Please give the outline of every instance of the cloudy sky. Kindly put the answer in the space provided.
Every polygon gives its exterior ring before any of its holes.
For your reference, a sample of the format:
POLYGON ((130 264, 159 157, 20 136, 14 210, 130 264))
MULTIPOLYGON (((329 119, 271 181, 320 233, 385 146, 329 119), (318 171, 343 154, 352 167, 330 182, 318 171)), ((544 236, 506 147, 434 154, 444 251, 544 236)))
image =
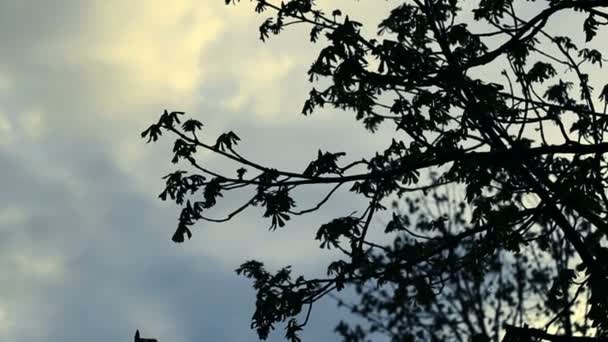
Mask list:
MULTIPOLYGON (((248 281, 237 277, 233 270, 244 260, 259 259, 274 268, 291 264, 298 273, 313 274, 324 271, 319 267, 329 256, 318 251, 314 236, 318 226, 336 216, 362 208, 359 203, 343 193, 316 215, 297 220, 285 230, 270 233, 259 212, 249 212, 228 224, 198 224, 192 240, 178 246, 170 241, 180 209, 156 198, 162 187, 161 178, 175 167, 170 163, 169 140, 149 146, 138 135, 166 109, 184 111, 203 122, 209 138, 232 129, 243 139, 243 153, 270 166, 301 171, 319 148, 348 152, 355 160, 391 142, 369 135, 347 113, 326 111, 305 118, 298 113, 309 89, 306 71, 319 47, 308 42, 307 32, 296 28, 264 44, 258 40, 258 25, 264 17, 256 16, 248 0, 237 6, 225 6, 223 0, 56 0, 52 1, 0 0, 0 166, 0 264, 0 341, 39 342, 45 341, 86 342, 130 341, 136 328, 162 342, 210 341, 255 341, 255 333, 248 329, 255 295, 248 281)), ((393 2, 334 0, 322 3, 328 12, 338 7, 373 28, 393 2)), ((313 318, 304 336, 306 340, 332 340, 334 323, 340 318, 331 300, 315 307, 313 318)), ((223 165, 213 156, 201 155, 199 160, 218 169, 223 165)), ((305 208, 315 200, 314 192, 304 196, 298 204, 305 208)), ((273 340, 281 340, 281 329, 273 340)))
MULTIPOLYGON (((227 225, 197 225, 193 240, 179 246, 170 241, 180 209, 156 198, 162 187, 161 177, 173 169, 168 142, 147 146, 139 135, 164 109, 185 111, 203 122, 210 137, 232 129, 244 139, 243 153, 268 165, 300 171, 306 166, 302 156, 313 159, 318 148, 352 151, 354 159, 385 144, 378 138, 368 136, 349 114, 325 112, 307 119, 298 114, 309 87, 305 73, 317 48, 309 43, 305 31, 296 29, 266 44, 259 42, 257 26, 263 18, 255 15, 248 0, 239 6, 225 6, 223 0, 129 0, 58 0, 52 1, 0 0, 0 158, 0 254, 0 341, 40 342, 45 341, 130 341, 136 328, 164 342, 257 340, 249 327, 254 295, 249 282, 236 276, 233 270, 245 260, 260 259, 272 268, 292 264, 299 273, 310 274, 321 272, 319 264, 329 256, 320 253, 313 238, 318 226, 339 213, 349 213, 360 207, 345 195, 318 215, 297 221, 284 231, 269 233, 268 224, 255 210, 227 225)), ((336 317, 332 301, 316 307, 306 340, 330 340, 336 317)), ((373 5, 358 3, 353 12, 366 19, 385 12, 387 4, 373 5)), ((222 165, 211 156, 199 156, 208 165, 222 165)), ((348 1, 333 1, 328 11, 348 1)), ((302 207, 316 198, 303 197, 302 207)))

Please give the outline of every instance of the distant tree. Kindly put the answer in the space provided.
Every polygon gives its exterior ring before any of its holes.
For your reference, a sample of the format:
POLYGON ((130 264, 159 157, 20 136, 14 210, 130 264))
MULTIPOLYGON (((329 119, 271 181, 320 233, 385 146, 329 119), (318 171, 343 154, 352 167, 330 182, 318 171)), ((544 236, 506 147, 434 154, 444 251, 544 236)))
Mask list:
MULTIPOLYGON (((355 287, 361 301, 357 304, 347 303, 338 298, 339 304, 347 307, 367 323, 365 330, 390 336, 392 341, 409 341, 415 336, 424 341, 429 340, 431 336, 441 341, 498 341, 506 325, 524 325, 529 319, 535 322, 543 322, 543 329, 560 328, 571 336, 573 331, 587 331, 590 327, 583 321, 579 322, 572 317, 572 312, 586 310, 587 303, 579 300, 588 294, 583 283, 577 285, 574 295, 570 297, 569 285, 576 276, 566 268, 573 250, 563 243, 562 235, 553 227, 549 227, 549 233, 536 240, 539 248, 526 250, 509 240, 502 241, 503 247, 491 253, 485 252, 476 239, 463 239, 447 251, 446 257, 432 260, 426 268, 419 267, 409 271, 412 278, 435 279, 437 287, 426 287, 426 283, 414 283, 413 290, 391 283, 380 288, 371 282, 355 287), (483 264, 474 259, 484 255, 483 264)), ((466 234, 475 228, 469 223, 468 205, 458 200, 457 191, 450 186, 445 189, 433 188, 427 191, 428 196, 405 197, 406 214, 394 214, 385 231, 397 229, 401 232, 393 242, 395 250, 404 245, 425 248, 425 241, 466 234)), ((337 330, 347 339, 358 331, 364 331, 363 327, 352 329, 345 323, 340 323, 337 330)), ((398 208, 398 202, 393 202, 393 208, 398 208)), ((533 237, 523 243, 531 243, 533 237)))
POLYGON ((605 60, 592 44, 608 21, 608 0, 556 0, 542 1, 482 0, 475 3, 453 0, 403 0, 379 25, 378 38, 363 37, 360 24, 337 9, 327 15, 310 0, 270 1, 254 0, 256 13, 273 12, 259 27, 262 41, 293 24, 310 25, 310 41, 326 41, 308 72, 311 83, 323 78, 330 83, 324 90, 312 89, 301 113, 307 115, 326 105, 353 112, 372 134, 384 123, 396 127, 395 135, 387 137, 388 147, 367 159, 344 162, 347 154, 323 151, 301 171, 280 170, 252 161, 238 152, 239 138, 233 131, 220 135, 214 143, 205 142, 196 134, 204 125, 193 118, 182 122, 181 112, 164 112, 141 136, 155 142, 164 131, 176 135, 173 162, 185 161, 200 172, 192 174, 179 170, 166 176, 166 188, 159 196, 184 206, 172 241, 183 242, 197 221, 226 222, 250 206, 262 207, 272 230, 285 227, 292 216, 314 213, 341 187, 348 186, 352 195, 366 198, 368 205, 359 212, 338 217, 318 228, 316 238, 323 248, 340 250, 344 257, 327 265, 327 278, 292 277, 289 266, 271 274, 259 261, 245 262, 236 272, 252 279, 258 295, 251 325, 264 340, 277 323, 286 322, 286 339, 297 342, 315 301, 351 286, 360 296, 360 303, 341 302, 366 321, 360 325, 340 323, 336 329, 345 342, 365 341, 379 332, 394 341, 496 341, 504 336, 504 341, 584 341, 608 338, 608 220, 607 171, 608 87, 591 78, 605 60), (252 188, 251 198, 224 218, 214 219, 207 215, 224 193, 252 188), (293 189, 323 184, 329 188, 313 208, 296 209, 293 189), (196 152, 206 150, 240 164, 235 171, 215 172, 196 162, 196 152), (559 13, 580 24, 581 30, 561 37, 547 29, 559 13), (372 242, 368 234, 382 210, 393 217, 384 229, 392 243, 372 242), (463 193, 463 201, 448 195, 449 188, 463 193), (466 4, 475 8, 470 12, 459 9, 466 4))

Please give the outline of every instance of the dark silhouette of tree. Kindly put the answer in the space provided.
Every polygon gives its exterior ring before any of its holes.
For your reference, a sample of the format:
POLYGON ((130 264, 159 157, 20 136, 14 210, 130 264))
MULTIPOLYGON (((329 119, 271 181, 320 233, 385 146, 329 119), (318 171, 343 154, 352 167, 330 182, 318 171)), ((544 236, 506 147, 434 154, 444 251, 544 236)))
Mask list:
MULTIPOLYGON (((461 240, 459 245, 449 250, 447 258, 440 259, 419 275, 411 272, 411 276, 428 277, 438 269, 442 276, 438 279, 439 291, 414 286, 415 292, 408 295, 408 289, 397 286, 394 282, 380 289, 374 284, 355 287, 361 302, 355 305, 338 299, 340 305, 346 306, 355 314, 363 318, 369 325, 364 329, 390 336, 394 341, 412 340, 416 335, 422 340, 429 340, 428 336, 434 336, 441 341, 498 341, 503 331, 503 326, 509 324, 523 325, 529 319, 536 321, 543 317, 545 321, 544 328, 560 328, 572 335, 572 312, 585 310, 584 305, 579 299, 586 294, 584 284, 579 284, 573 297, 563 296, 560 291, 572 281, 574 275, 565 267, 572 256, 572 250, 563 245, 563 237, 553 228, 549 228, 554 231, 537 243, 541 247, 526 252, 511 241, 503 241, 505 246, 494 253, 487 253, 483 265, 476 264, 476 240, 461 240), (486 268, 480 273, 478 266, 486 268), (547 307, 539 303, 552 303, 547 307)), ((393 242, 394 246, 405 243, 415 246, 426 241, 465 234, 473 227, 468 223, 470 215, 466 203, 456 200, 458 191, 448 185, 447 189, 430 188, 426 196, 405 198, 405 213, 395 214, 385 229, 389 232, 396 228, 403 232, 393 242)), ((351 336, 364 327, 352 329, 345 323, 340 323, 337 330, 345 337, 351 336)), ((590 329, 584 322, 573 322, 583 324, 575 327, 576 332, 590 329)), ((393 208, 398 208, 398 202, 393 202, 393 208)), ((433 182, 438 180, 432 175, 433 182)))
POLYGON ((198 138, 204 124, 192 118, 182 122, 182 112, 164 112, 141 136, 155 142, 164 131, 175 136, 173 164, 183 160, 199 171, 194 174, 179 170, 164 177, 167 186, 160 196, 183 206, 173 241, 182 243, 196 221, 225 222, 252 206, 263 208, 271 230, 285 227, 292 216, 313 213, 343 186, 369 202, 363 211, 338 217, 318 228, 316 238, 323 248, 341 250, 343 257, 327 265, 327 278, 292 277, 289 266, 272 274, 258 261, 245 262, 236 272, 252 279, 257 293, 252 326, 264 340, 277 323, 286 322, 286 339, 297 342, 316 301, 351 286, 360 296, 360 303, 343 303, 367 323, 354 326, 341 322, 336 329, 345 342, 364 341, 379 332, 396 341, 498 341, 572 341, 605 340, 608 336, 608 198, 606 192, 608 143, 604 138, 608 125, 608 87, 590 76, 606 61, 592 44, 601 38, 601 26, 608 24, 608 0, 559 0, 516 2, 509 0, 482 0, 474 3, 454 0, 416 0, 400 2, 380 24, 377 38, 364 37, 361 24, 338 10, 325 14, 310 0, 271 1, 255 0, 255 12, 274 14, 259 26, 262 41, 294 24, 310 25, 310 41, 325 43, 308 71, 311 83, 321 79, 330 81, 325 90, 312 89, 301 113, 307 115, 324 105, 355 112, 355 116, 372 134, 382 124, 397 128, 386 149, 364 160, 345 161, 347 154, 322 151, 300 171, 280 170, 254 162, 238 152, 239 138, 233 131, 220 135, 214 143, 198 138), (227 216, 215 219, 208 214, 224 193, 251 189, 251 197, 227 216), (317 206, 297 210, 293 189, 320 184, 328 186, 317 206), (196 162, 196 153, 204 149, 240 165, 229 172, 215 172, 196 162), (378 216, 392 211, 392 218, 384 229, 392 243, 373 242, 368 235, 378 216), (568 36, 557 36, 546 25, 565 14, 582 28, 568 36), (392 201, 407 204, 406 212, 385 206, 392 201), (464 202, 448 195, 448 189, 462 190, 464 202), (465 5, 474 6, 472 12, 459 9, 465 5))

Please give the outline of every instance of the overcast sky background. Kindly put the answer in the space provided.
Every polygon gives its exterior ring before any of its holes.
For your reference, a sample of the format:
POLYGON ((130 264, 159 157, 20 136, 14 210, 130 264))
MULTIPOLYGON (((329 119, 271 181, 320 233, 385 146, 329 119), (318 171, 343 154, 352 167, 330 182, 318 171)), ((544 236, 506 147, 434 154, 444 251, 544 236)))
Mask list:
MULTIPOLYGON (((361 208, 346 195, 316 216, 296 221, 286 231, 268 232, 268 222, 255 210, 227 225, 196 225, 194 239, 178 246, 170 240, 180 208, 157 199, 163 185, 160 178, 173 169, 168 142, 147 146, 138 134, 158 118, 163 109, 186 111, 204 123, 212 143, 219 133, 233 129, 244 140, 243 153, 268 165, 301 171, 321 147, 354 152, 353 159, 384 145, 379 138, 369 137, 350 115, 332 113, 305 118, 298 114, 309 89, 306 72, 317 48, 308 42, 307 32, 297 29, 264 45, 258 39, 258 25, 264 17, 256 16, 249 0, 238 6, 225 6, 223 0, 128 0, 58 0, 54 1, 0 0, 0 8, 0 166, 0 264, 0 341, 40 342, 45 341, 131 341, 135 328, 164 342, 209 341, 255 341, 255 333, 248 328, 255 295, 248 280, 237 277, 233 270, 246 260, 259 259, 272 268, 293 264, 297 273, 312 274, 322 272, 318 264, 328 256, 319 252, 314 237, 317 227, 335 216, 361 208)), ((316 307, 305 340, 331 340, 338 317, 331 301, 316 307)), ((387 4, 358 3, 354 11, 364 20, 386 12, 387 4)), ((216 158, 200 155, 207 165, 216 166, 216 158)), ((302 198, 302 208, 315 199, 313 193, 302 198)), ((349 2, 333 1, 328 11, 349 2)), ((282 340, 284 331, 279 329, 272 340, 282 340)))
MULTIPOLYGON (((233 129, 243 140, 242 153, 269 166, 301 171, 319 148, 350 152, 353 161, 391 143, 380 135, 368 135, 349 113, 324 111, 307 118, 298 114, 310 87, 305 73, 320 46, 308 42, 308 31, 294 28, 264 44, 259 41, 258 25, 267 15, 257 17, 249 0, 238 6, 225 6, 223 0, 58 0, 52 1, 0 0, 0 153, 0 265, 0 341, 39 342, 45 341, 86 342, 131 341, 135 328, 164 342, 217 341, 256 341, 255 333, 248 329, 255 295, 248 281, 237 277, 233 270, 245 260, 259 259, 273 268, 292 264, 296 273, 313 274, 325 271, 319 267, 330 256, 319 251, 314 236, 319 224, 361 208, 360 203, 343 193, 316 215, 296 220, 283 231, 268 232, 268 224, 255 209, 227 224, 198 224, 192 240, 179 245, 170 242, 180 208, 157 199, 163 185, 160 178, 173 169, 167 136, 161 144, 146 145, 139 135, 164 109, 184 111, 203 122, 211 143, 219 133, 233 129)), ((367 24, 371 32, 395 1, 323 1, 327 13, 336 8, 367 24)), ((311 323, 304 335, 306 341, 333 340, 333 328, 340 318, 331 300, 315 307, 311 323)), ((219 170, 223 164, 211 155, 201 155, 199 160, 219 170)), ((314 203, 315 191, 300 197, 302 208, 314 203)), ((283 330, 279 329, 272 340, 282 340, 283 330)), ((232 197, 226 206, 238 206, 232 197)))

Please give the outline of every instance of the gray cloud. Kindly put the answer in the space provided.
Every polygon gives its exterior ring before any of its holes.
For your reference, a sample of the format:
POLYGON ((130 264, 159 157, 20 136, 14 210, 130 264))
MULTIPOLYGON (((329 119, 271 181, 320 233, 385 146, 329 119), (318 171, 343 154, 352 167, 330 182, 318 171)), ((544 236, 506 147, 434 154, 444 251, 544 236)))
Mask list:
MULTIPOLYGON (((198 225, 193 241, 179 246, 169 241, 179 209, 155 199, 162 186, 160 177, 170 170, 168 142, 146 147, 137 135, 164 108, 185 110, 201 117, 211 132, 234 128, 249 144, 242 150, 253 158, 273 165, 298 170, 306 166, 297 156, 315 156, 316 148, 336 148, 369 152, 381 139, 357 140, 360 145, 349 144, 347 136, 367 134, 351 123, 352 115, 297 118, 309 86, 303 74, 310 60, 293 41, 283 40, 283 47, 262 46, 250 34, 258 19, 247 9, 232 9, 214 5, 191 13, 191 1, 176 1, 174 10, 141 1, 113 10, 97 1, 64 1, 47 4, 32 1, 0 1, 0 36, 6 44, 0 54, 0 110, 3 120, 1 132, 11 137, 0 145, 1 184, 0 221, 2 273, 0 289, 0 341, 129 341, 135 328, 164 341, 252 341, 256 335, 248 329, 254 298, 249 282, 236 276, 233 271, 241 261, 257 257, 273 268, 294 263, 295 271, 310 274, 323 273, 318 264, 332 255, 319 252, 313 234, 321 223, 358 205, 348 196, 340 197, 317 216, 303 217, 283 231, 268 233, 266 223, 255 209, 230 225, 198 225), (219 61, 228 59, 238 65, 238 54, 270 59, 267 68, 272 71, 276 55, 287 62, 283 71, 275 76, 251 73, 243 84, 240 70, 222 72, 219 61), (207 13, 247 18, 234 30, 221 28, 229 19, 223 16, 217 25, 205 21, 207 13), (245 106, 228 108, 223 101, 245 94, 245 106), (231 40, 212 42, 222 32, 236 32, 231 40), (272 98, 261 100, 258 90, 273 91, 272 98), (165 50, 175 51, 175 56, 162 55, 165 50), (346 137, 334 145, 336 135, 346 137)), ((330 340, 336 318, 334 304, 330 301, 315 306, 315 314, 304 336, 311 340, 330 340)), ((312 191, 299 198, 303 206, 319 197, 312 191)), ((223 164, 217 159, 205 159, 212 166, 220 169, 223 164)), ((283 331, 278 330, 272 340, 282 340, 283 331)))

